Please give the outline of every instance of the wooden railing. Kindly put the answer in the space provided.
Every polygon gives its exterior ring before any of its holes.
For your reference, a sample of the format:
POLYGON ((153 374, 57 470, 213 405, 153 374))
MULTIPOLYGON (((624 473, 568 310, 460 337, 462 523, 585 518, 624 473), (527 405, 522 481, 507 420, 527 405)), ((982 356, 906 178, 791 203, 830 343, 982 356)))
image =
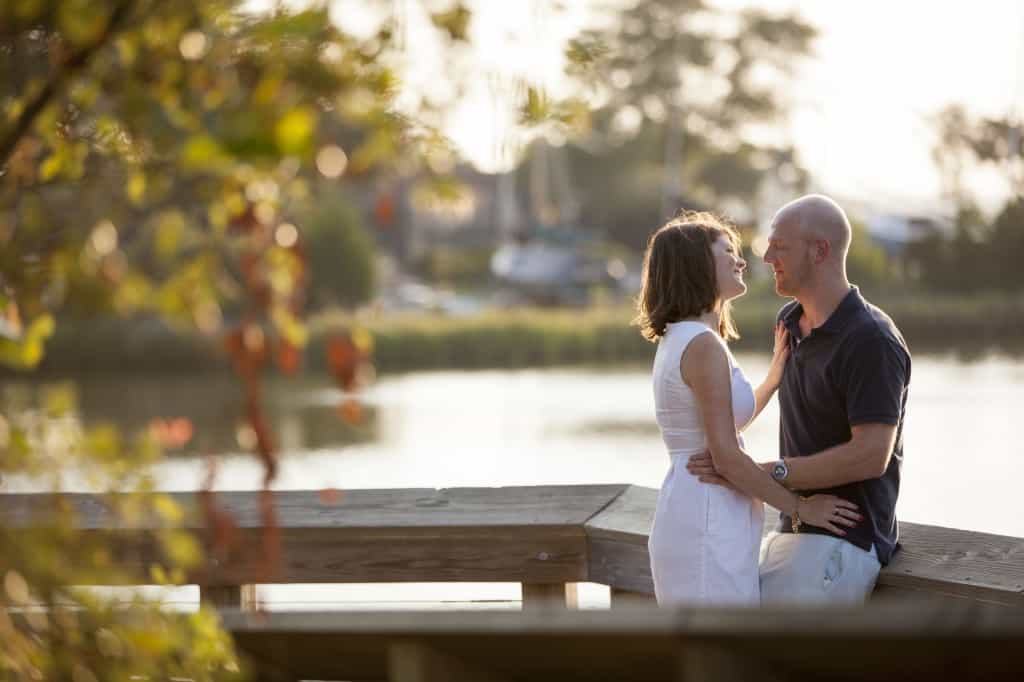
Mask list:
MULTIPOLYGON (((647 542, 657 491, 625 484, 490 488, 353 490, 336 500, 312 490, 274 493, 283 557, 272 576, 261 575, 258 562, 229 558, 200 567, 188 580, 200 585, 202 598, 221 607, 224 621, 259 681, 315 679, 388 680, 395 682, 457 682, 465 680, 874 680, 1024 680, 1024 609, 1024 576, 1024 539, 903 523, 903 550, 882 573, 870 608, 834 610, 677 610, 653 608, 647 542), (250 612, 255 583, 343 583, 403 581, 521 582, 524 612, 492 611, 261 613, 250 612), (600 582, 611 587, 613 611, 573 610, 576 582, 600 582)), ((99 496, 69 495, 63 497, 76 510, 80 533, 108 541, 120 562, 143 569, 161 559, 151 532, 160 525, 156 517, 125 527, 116 522, 99 496)), ((34 532, 45 520, 52 498, 38 495, 0 495, 0 522, 7 533, 34 532)), ((242 546, 257 545, 263 534, 258 492, 222 492, 217 502, 236 519, 242 546)), ((175 494, 198 538, 208 544, 194 494, 175 494)))
POLYGON ((269 613, 258 615, 236 612, 224 614, 225 623, 261 680, 388 680, 392 682, 545 681, 729 682, 834 681, 966 682, 976 680, 1017 682, 1024 677, 1024 621, 1017 610, 960 600, 917 604, 912 610, 893 602, 864 609, 798 610, 692 610, 621 607, 612 611, 531 609, 526 611, 269 613))
MULTIPOLYGON (((290 583, 431 582, 520 582, 525 607, 556 602, 566 607, 575 604, 575 582, 595 582, 610 586, 613 606, 629 600, 650 600, 653 590, 646 548, 657 491, 628 484, 486 488, 355 490, 344 492, 335 502, 316 491, 282 491, 274 493, 283 557, 272 576, 261 575, 256 561, 211 561, 188 579, 200 585, 202 598, 227 608, 250 604, 253 582, 290 583)), ((1010 606, 1024 606, 1024 539, 914 524, 901 524, 903 549, 881 573, 877 591, 888 598, 912 595, 955 597, 1010 606)), ((76 510, 82 533, 109 535, 121 561, 145 568, 161 559, 150 534, 159 521, 143 522, 131 528, 118 527, 101 498, 83 493, 64 496, 76 510)), ((217 503, 237 520, 242 546, 257 546, 263 531, 257 492, 219 492, 217 503)), ((9 531, 30 531, 45 518, 49 497, 36 495, 0 495, 0 521, 9 531)), ((204 534, 194 494, 174 493, 201 539, 204 534)))

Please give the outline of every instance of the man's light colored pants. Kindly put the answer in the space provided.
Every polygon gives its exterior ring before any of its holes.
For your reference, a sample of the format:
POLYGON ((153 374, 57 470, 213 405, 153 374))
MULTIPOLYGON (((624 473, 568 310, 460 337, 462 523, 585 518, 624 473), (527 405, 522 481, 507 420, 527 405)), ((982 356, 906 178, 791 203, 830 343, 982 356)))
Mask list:
POLYGON ((762 542, 760 565, 761 604, 797 604, 801 605, 856 604, 862 603, 872 591, 880 570, 880 565, 874 548, 869 552, 839 538, 813 534, 772 533, 762 542))

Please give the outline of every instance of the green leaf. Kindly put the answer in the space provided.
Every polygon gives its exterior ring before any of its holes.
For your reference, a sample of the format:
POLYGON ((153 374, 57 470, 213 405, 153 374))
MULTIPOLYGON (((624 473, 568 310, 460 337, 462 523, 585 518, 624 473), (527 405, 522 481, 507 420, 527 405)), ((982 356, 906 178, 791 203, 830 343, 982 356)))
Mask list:
POLYGON ((12 367, 24 369, 34 368, 43 358, 45 341, 52 335, 55 327, 54 318, 48 314, 44 314, 32 321, 19 339, 0 339, 0 363, 12 367))
POLYGON ((313 134, 316 126, 317 117, 311 110, 304 108, 296 108, 284 115, 277 123, 274 130, 277 146, 281 154, 301 156, 306 154, 311 150, 313 134))
POLYGON ((551 104, 545 93, 538 89, 530 86, 527 90, 527 97, 521 109, 521 120, 524 125, 535 125, 542 122, 551 116, 552 110, 551 104))
POLYGON ((182 238, 186 228, 185 218, 180 211, 172 210, 161 214, 157 223, 154 246, 157 255, 161 260, 169 261, 176 256, 181 246, 182 238))
POLYGON ((468 30, 471 14, 469 10, 461 4, 457 4, 446 12, 435 13, 431 15, 431 20, 434 25, 447 32, 449 37, 453 40, 466 40, 468 36, 468 30))
POLYGON ((96 40, 107 24, 108 18, 104 9, 107 3, 95 2, 91 0, 65 0, 58 5, 58 25, 63 35, 73 43, 80 45, 90 43, 96 40))
POLYGON ((181 161, 186 170, 200 170, 219 165, 225 158, 224 154, 217 142, 209 135, 202 134, 193 136, 186 142, 182 151, 181 161))
POLYGON ((126 191, 130 200, 136 204, 140 204, 144 198, 146 187, 146 177, 144 172, 140 171, 135 171, 130 176, 127 184, 126 191))
POLYGON ((103 459, 112 459, 121 453, 121 438, 120 433, 116 427, 109 424, 93 428, 89 433, 87 440, 87 448, 90 455, 103 459))
POLYGON ((180 506, 169 496, 165 494, 154 495, 153 504, 154 509, 161 520, 175 524, 180 524, 184 517, 184 514, 180 506))
POLYGON ((71 413, 74 409, 77 403, 75 391, 71 384, 66 384, 49 388, 45 391, 44 398, 44 402, 47 414, 51 417, 60 417, 71 413))
POLYGON ((202 555, 201 549, 195 538, 187 532, 181 531, 166 531, 159 534, 160 543, 164 552, 172 564, 188 568, 198 564, 202 555))
POLYGON ((59 152, 55 152, 44 160, 39 169, 39 176, 41 181, 49 181, 55 178, 59 173, 63 164, 62 161, 62 156, 59 152))

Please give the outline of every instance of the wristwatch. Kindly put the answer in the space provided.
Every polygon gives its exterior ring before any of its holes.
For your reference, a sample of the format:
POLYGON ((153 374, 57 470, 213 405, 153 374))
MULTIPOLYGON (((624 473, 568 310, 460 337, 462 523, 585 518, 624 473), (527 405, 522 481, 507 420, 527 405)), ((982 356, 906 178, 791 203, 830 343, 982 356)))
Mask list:
POLYGON ((772 478, 782 483, 788 476, 789 470, 784 460, 780 459, 775 462, 772 466, 771 473, 772 478))

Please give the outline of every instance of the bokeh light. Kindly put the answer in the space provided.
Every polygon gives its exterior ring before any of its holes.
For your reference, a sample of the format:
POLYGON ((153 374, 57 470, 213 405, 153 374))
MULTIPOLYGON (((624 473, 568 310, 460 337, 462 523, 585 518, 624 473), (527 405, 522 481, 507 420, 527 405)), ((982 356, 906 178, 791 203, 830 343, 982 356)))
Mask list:
POLYGON ((332 144, 322 147, 319 151, 316 158, 316 164, 317 168, 321 174, 328 178, 336 178, 342 175, 346 168, 348 163, 348 157, 341 147, 332 144))

